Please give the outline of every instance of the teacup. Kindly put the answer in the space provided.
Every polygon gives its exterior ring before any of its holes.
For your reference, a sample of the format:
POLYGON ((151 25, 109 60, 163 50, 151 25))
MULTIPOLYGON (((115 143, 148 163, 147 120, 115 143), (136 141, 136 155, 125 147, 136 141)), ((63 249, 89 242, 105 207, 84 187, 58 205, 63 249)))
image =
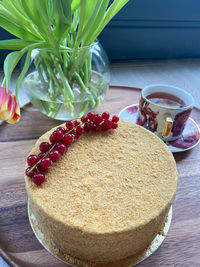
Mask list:
POLYGON ((191 94, 184 90, 170 85, 162 84, 152 84, 154 85, 149 85, 143 88, 141 94, 141 98, 139 104, 139 113, 137 123, 153 132, 159 137, 165 141, 172 141, 178 139, 181 135, 194 105, 194 100, 191 94))

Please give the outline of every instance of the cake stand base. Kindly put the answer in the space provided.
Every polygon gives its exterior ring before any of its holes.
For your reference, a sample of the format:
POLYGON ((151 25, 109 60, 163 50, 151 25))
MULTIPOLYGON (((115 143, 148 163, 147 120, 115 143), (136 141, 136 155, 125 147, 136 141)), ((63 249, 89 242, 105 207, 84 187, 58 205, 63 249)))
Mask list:
POLYGON ((39 228, 35 217, 31 210, 31 206, 29 201, 28 204, 28 214, 31 227, 35 235, 38 240, 47 251, 58 259, 67 264, 71 266, 78 267, 128 267, 133 266, 141 262, 146 259, 150 256, 160 247, 166 236, 168 232, 171 223, 172 215, 172 206, 170 209, 164 226, 162 231, 160 231, 154 239, 149 247, 145 250, 137 254, 115 262, 104 264, 100 264, 87 261, 76 258, 61 252, 53 243, 53 241, 46 238, 39 228))

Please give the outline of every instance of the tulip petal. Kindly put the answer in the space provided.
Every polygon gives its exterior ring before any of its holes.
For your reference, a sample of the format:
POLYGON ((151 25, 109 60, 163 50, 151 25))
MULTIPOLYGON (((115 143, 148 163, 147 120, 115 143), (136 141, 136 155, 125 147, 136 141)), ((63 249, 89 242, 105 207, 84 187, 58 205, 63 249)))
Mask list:
POLYGON ((7 120, 8 123, 13 124, 17 123, 20 119, 20 107, 18 102, 16 102, 15 96, 13 96, 14 104, 15 102, 14 108, 12 112, 12 116, 9 118, 7 120))
POLYGON ((2 87, 0 87, 0 113, 2 109, 3 110, 7 109, 7 105, 9 100, 9 96, 11 95, 10 90, 7 94, 6 88, 2 87))
POLYGON ((7 94, 6 88, 2 87, 0 87, 0 119, 2 120, 6 120, 8 115, 7 114, 8 104, 11 94, 9 91, 7 94))
POLYGON ((16 100, 16 99, 14 95, 11 95, 11 93, 9 90, 7 93, 6 88, 2 87, 0 87, 0 120, 5 120, 9 123, 15 123, 19 121, 20 117, 20 108, 19 104, 16 100))

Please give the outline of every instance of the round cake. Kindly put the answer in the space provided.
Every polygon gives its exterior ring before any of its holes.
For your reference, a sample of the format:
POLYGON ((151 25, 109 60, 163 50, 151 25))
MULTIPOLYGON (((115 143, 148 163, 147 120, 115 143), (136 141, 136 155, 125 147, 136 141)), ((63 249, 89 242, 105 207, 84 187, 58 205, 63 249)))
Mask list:
MULTIPOLYGON (((29 177, 25 176, 26 187, 32 211, 43 234, 49 238, 58 250, 79 259, 99 263, 106 263, 116 261, 138 253, 146 249, 160 230, 162 230, 167 215, 175 196, 177 184, 177 173, 175 160, 167 147, 158 137, 147 130, 137 125, 123 121, 119 121, 118 129, 104 132, 83 133, 79 139, 69 147, 68 151, 61 156, 60 160, 52 165, 45 174, 47 180, 40 186, 35 185, 29 177)), ((38 139, 30 154, 40 154, 39 147, 41 142, 49 141, 49 137, 55 128, 38 139)))

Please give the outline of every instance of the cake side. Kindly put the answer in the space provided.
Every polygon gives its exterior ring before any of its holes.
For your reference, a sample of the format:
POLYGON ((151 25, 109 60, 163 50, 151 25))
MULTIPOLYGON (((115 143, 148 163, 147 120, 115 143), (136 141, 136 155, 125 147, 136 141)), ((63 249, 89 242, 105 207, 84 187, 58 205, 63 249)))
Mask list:
POLYGON ((148 248, 155 237, 163 228, 167 215, 172 203, 171 203, 156 217, 146 224, 134 228, 121 233, 102 234, 96 233, 88 233, 79 229, 69 227, 54 219, 35 205, 35 203, 30 202, 32 212, 36 218, 37 222, 39 222, 39 228, 41 232, 51 240, 51 244, 63 254, 70 255, 78 259, 101 264, 117 261, 123 259, 141 252, 148 248))
MULTIPOLYGON (((163 224, 176 192, 177 180, 177 174, 175 162, 171 153, 161 140, 148 131, 136 125, 120 121, 119 128, 114 132, 85 134, 74 144, 70 148, 60 161, 51 166, 46 176, 47 181, 39 188, 26 178, 26 186, 34 214, 41 226, 43 232, 51 237, 62 251, 84 259, 107 262, 126 257, 143 249, 151 242, 163 224)), ((31 153, 38 153, 39 142, 46 141, 52 130, 41 137, 36 144, 31 153)))

